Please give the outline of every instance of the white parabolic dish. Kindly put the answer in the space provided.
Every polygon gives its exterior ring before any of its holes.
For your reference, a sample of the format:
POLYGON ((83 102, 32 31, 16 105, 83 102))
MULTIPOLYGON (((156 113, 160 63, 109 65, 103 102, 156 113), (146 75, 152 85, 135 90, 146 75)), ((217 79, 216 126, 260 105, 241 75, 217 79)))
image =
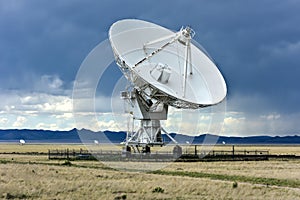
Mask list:
POLYGON ((138 89, 142 90, 142 88, 150 87, 152 91, 157 91, 158 95, 152 96, 161 102, 162 100, 165 104, 179 108, 198 108, 213 105, 219 103, 225 98, 227 91, 226 84, 222 75, 214 63, 210 58, 202 49, 197 47, 195 42, 191 41, 190 50, 190 57, 192 74, 188 73, 184 80, 184 68, 186 60, 186 46, 183 41, 170 42, 177 34, 173 31, 152 23, 140 20, 132 19, 119 20, 111 26, 109 33, 109 38, 114 54, 119 65, 123 65, 123 72, 128 71, 125 75, 134 85, 138 89), (166 70, 164 72, 165 80, 158 80, 159 74, 163 67, 166 70), (156 53, 152 56, 149 55, 166 44, 169 42, 162 50, 156 53))

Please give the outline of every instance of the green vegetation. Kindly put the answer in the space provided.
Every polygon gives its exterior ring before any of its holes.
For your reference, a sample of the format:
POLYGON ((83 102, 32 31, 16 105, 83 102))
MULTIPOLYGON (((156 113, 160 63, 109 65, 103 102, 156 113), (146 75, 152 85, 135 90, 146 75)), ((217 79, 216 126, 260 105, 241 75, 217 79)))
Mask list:
POLYGON ((71 165, 73 164, 68 160, 65 161, 65 162, 60 165, 72 166, 71 165))
POLYGON ((164 175, 179 176, 183 176, 199 178, 208 178, 216 180, 232 181, 245 182, 256 184, 261 184, 269 186, 269 185, 289 187, 298 188, 300 187, 300 180, 296 180, 280 179, 272 178, 252 177, 236 175, 216 174, 199 172, 195 172, 177 171, 171 171, 157 170, 149 173, 156 174, 164 175))

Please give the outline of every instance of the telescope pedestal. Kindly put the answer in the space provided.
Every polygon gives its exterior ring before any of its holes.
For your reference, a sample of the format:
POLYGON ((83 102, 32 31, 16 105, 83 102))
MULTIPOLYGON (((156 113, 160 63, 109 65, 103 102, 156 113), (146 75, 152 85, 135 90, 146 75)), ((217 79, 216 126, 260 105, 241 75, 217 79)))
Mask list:
POLYGON ((142 147, 142 152, 146 153, 150 153, 150 147, 155 146, 161 146, 165 145, 164 140, 163 142, 162 132, 166 134, 174 143, 177 143, 161 126, 160 120, 167 120, 168 106, 162 103, 153 103, 150 99, 146 99, 141 93, 136 90, 129 92, 122 92, 122 98, 129 101, 129 105, 131 105, 131 109, 126 111, 133 115, 133 120, 140 120, 140 127, 136 132, 128 130, 126 138, 125 145, 133 147, 133 149, 137 148, 136 151, 140 152, 138 147, 142 147))

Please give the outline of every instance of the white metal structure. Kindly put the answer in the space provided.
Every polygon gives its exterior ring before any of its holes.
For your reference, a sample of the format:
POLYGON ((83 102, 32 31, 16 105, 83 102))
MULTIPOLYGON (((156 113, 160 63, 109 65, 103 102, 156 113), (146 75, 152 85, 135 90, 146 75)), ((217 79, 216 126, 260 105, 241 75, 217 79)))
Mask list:
POLYGON ((25 144, 25 140, 24 139, 20 139, 19 141, 20 145, 24 145, 25 144))
MULTIPOLYGON (((160 120, 167 120, 168 106, 172 106, 177 108, 194 109, 214 105, 219 103, 225 98, 227 91, 226 84, 221 74, 213 61, 203 49, 195 45, 192 39, 195 33, 190 27, 181 28, 177 33, 158 25, 145 21, 133 19, 127 19, 118 21, 112 25, 109 31, 109 39, 115 56, 115 60, 125 76, 132 85, 131 89, 126 91, 122 92, 121 97, 129 102, 132 107, 132 112, 133 118, 141 121, 139 130, 134 133, 128 133, 125 144, 128 145, 134 145, 146 147, 150 145, 163 145, 161 134, 162 131, 169 135, 160 125, 160 120)), ((177 142, 170 137, 175 143, 177 142)))

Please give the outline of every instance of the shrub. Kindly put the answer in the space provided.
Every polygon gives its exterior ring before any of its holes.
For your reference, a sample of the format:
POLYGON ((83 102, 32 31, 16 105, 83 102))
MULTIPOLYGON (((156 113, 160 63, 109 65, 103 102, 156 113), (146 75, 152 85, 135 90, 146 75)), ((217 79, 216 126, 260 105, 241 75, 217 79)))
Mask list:
POLYGON ((125 194, 121 195, 123 196, 118 196, 113 199, 115 200, 123 200, 127 199, 127 195, 125 194))
POLYGON ((73 164, 68 160, 67 160, 63 163, 62 164, 62 165, 71 166, 73 164))
POLYGON ((9 193, 5 193, 1 196, 5 199, 27 199, 30 197, 24 194, 16 194, 14 195, 9 193))
POLYGON ((234 181, 232 186, 233 188, 237 188, 238 187, 238 183, 235 181, 234 181))
POLYGON ((152 192, 155 193, 164 193, 164 189, 160 187, 157 187, 153 189, 152 192))

